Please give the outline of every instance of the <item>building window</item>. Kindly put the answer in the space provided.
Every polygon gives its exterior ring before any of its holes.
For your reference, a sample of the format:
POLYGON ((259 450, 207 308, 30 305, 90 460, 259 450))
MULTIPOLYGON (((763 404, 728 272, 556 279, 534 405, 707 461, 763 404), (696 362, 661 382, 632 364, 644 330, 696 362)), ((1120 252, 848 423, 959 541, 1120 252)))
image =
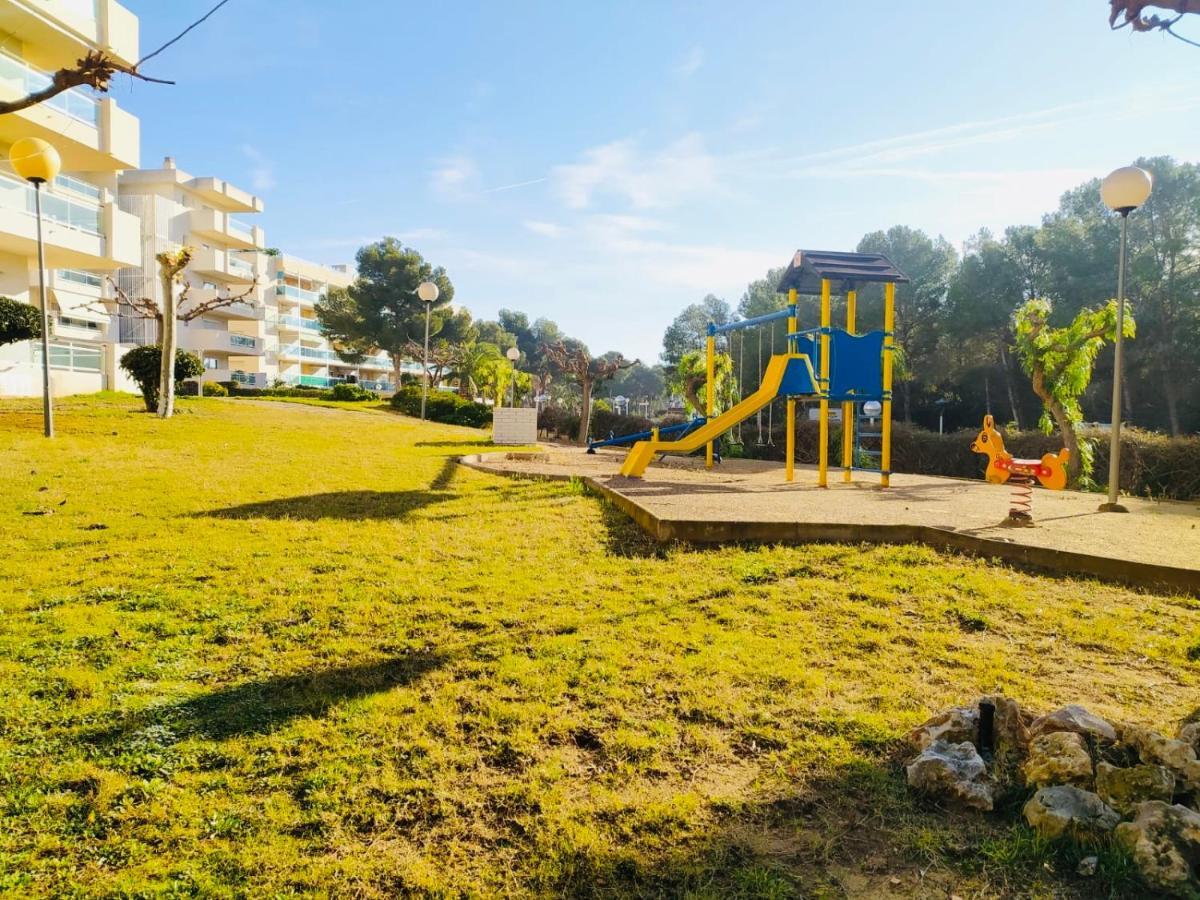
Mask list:
POLYGON ((215 370, 221 368, 221 361, 217 358, 209 356, 205 356, 203 359, 203 365, 206 370, 215 370))
POLYGON ((86 271, 70 269, 58 270, 58 277, 64 280, 92 287, 102 287, 103 283, 101 276, 86 271))
MULTIPOLYGON (((50 344, 50 368, 63 370, 100 373, 102 369, 102 351, 94 345, 55 342, 50 344)), ((42 360, 41 345, 34 343, 32 356, 34 363, 40 367, 42 360)))
POLYGON ((59 316, 58 321, 61 326, 72 328, 85 329, 99 332, 103 330, 103 326, 100 323, 88 320, 65 316, 59 316))

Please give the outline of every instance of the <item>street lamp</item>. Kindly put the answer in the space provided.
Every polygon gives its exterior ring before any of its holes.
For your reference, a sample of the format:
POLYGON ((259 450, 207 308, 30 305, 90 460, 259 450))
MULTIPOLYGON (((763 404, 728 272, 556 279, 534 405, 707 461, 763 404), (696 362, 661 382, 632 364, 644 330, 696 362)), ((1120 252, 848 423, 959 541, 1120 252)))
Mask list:
POLYGON ((1099 510, 1110 512, 1128 512, 1118 501, 1119 491, 1122 366, 1123 358, 1123 326, 1125 302, 1125 277, 1127 249, 1128 215, 1145 202, 1151 193, 1152 179, 1148 172, 1135 166, 1126 166, 1114 170, 1101 182, 1101 197, 1106 206, 1121 215, 1121 232, 1118 267, 1117 314, 1114 360, 1108 492, 1107 502, 1100 505, 1099 510))
POLYGON ((419 299, 426 304, 423 370, 423 388, 421 410, 421 418, 425 421, 426 413, 427 398, 429 387, 429 368, 428 363, 429 349, 430 316, 433 302, 438 299, 440 292, 436 284, 426 280, 419 285, 416 292, 419 299))
POLYGON ((509 348, 506 352, 506 358, 512 363, 513 369, 513 373, 510 386, 510 407, 515 407, 515 384, 516 364, 520 357, 520 351, 516 346, 509 348))
POLYGON ((56 149, 46 141, 35 138, 23 138, 12 145, 9 156, 10 162, 18 175, 34 185, 41 313, 42 319, 41 335, 42 351, 44 434, 49 438, 54 437, 54 429, 49 368, 49 321, 45 280, 45 266, 41 208, 41 187, 43 183, 53 180, 61 169, 61 159, 56 149))

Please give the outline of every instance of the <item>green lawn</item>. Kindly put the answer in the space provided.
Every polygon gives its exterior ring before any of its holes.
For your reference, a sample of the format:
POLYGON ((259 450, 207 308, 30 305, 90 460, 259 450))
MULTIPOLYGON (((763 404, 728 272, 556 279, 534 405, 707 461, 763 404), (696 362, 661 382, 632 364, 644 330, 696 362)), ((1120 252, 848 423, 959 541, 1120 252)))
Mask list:
POLYGON ((1005 816, 948 816, 909 798, 895 763, 898 736, 933 710, 997 689, 1040 707, 1076 700, 1112 717, 1168 728, 1198 704, 1200 603, 1081 581, 1045 579, 919 547, 828 546, 697 550, 651 546, 621 515, 572 484, 512 481, 456 467, 450 457, 479 448, 481 433, 421 423, 381 410, 228 400, 182 400, 177 418, 160 423, 129 396, 61 400, 56 441, 41 438, 39 401, 0 401, 0 886, 15 896, 561 895, 574 896, 1100 896, 1138 893, 1115 852, 1089 881, 1073 875, 1076 849, 1051 850, 1005 816))

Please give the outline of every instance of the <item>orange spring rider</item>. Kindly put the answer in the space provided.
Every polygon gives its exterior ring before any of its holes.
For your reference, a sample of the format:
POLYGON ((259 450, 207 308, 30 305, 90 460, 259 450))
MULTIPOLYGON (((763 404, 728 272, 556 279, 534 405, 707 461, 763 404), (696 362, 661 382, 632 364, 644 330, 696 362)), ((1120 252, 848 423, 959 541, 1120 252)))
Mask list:
POLYGON ((985 415, 982 429, 971 446, 972 451, 987 455, 989 459, 985 477, 988 482, 998 484, 1012 483, 1014 489, 1009 512, 1009 520, 1028 524, 1032 519, 1032 486, 1036 480, 1044 487, 1053 490, 1062 490, 1066 487, 1069 452, 1065 447, 1056 454, 1047 453, 1040 459, 1016 459, 1005 448, 1002 435, 994 426, 993 415, 985 415))

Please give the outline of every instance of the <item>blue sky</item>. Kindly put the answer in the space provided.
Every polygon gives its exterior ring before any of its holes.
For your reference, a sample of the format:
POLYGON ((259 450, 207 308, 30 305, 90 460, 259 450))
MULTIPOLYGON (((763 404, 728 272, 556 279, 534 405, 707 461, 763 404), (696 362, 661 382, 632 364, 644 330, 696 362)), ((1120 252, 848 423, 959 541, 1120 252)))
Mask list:
MULTIPOLYGON (((681 307, 711 291, 735 303, 747 282, 789 259, 795 248, 852 249, 863 233, 902 222, 959 243, 980 227, 1037 222, 1064 190, 1144 154, 1200 159, 1200 51, 1165 36, 1109 32, 1102 0, 997 3, 863 1, 857 3, 439 2, 235 0, 147 67, 148 74, 177 79, 176 87, 123 82, 113 92, 141 121, 144 166, 172 154, 186 171, 223 177, 264 197, 268 244, 321 263, 351 262, 357 246, 390 233, 449 270, 459 302, 484 318, 505 306, 552 318, 598 353, 612 349, 655 361, 663 330, 681 307)), ((124 0, 140 16, 143 52, 155 47, 212 5, 212 0, 124 0)))

